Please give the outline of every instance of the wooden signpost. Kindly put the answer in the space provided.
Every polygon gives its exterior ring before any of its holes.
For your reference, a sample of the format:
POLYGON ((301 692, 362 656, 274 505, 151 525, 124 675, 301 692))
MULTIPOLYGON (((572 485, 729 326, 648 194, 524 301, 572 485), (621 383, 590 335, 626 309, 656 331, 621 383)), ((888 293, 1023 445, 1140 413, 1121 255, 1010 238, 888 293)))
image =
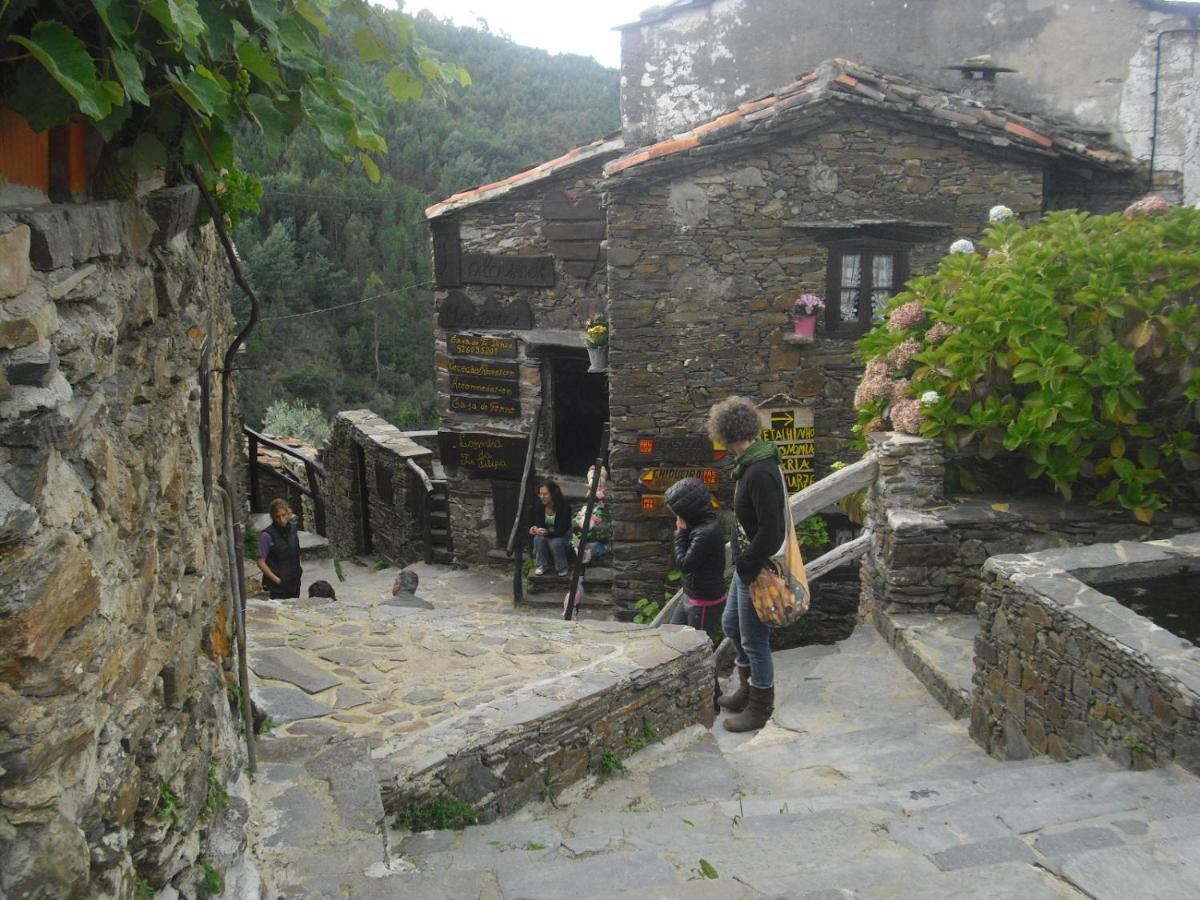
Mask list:
POLYGON ((517 354, 517 338, 504 338, 488 337, 465 334, 449 334, 447 338, 447 348, 452 355, 504 359, 515 359, 517 354))
POLYGON ((789 493, 794 493, 814 483, 815 430, 813 412, 809 407, 761 410, 763 428, 761 438, 775 444, 779 451, 781 466, 789 493))
POLYGON ((461 259, 461 281, 466 283, 526 287, 553 287, 555 283, 554 257, 549 255, 535 256, 509 256, 485 253, 463 253, 461 259))
POLYGON ((649 491, 664 491, 676 482, 682 479, 692 477, 700 480, 710 489, 719 483, 719 471, 712 468, 684 467, 675 467, 665 466, 644 470, 641 474, 639 481, 649 491))
POLYGON ((500 379, 465 376, 450 374, 450 390, 455 393, 470 394, 511 399, 517 398, 519 393, 519 387, 516 379, 500 379))
POLYGON ((669 462, 675 464, 707 465, 724 456, 724 451, 716 451, 708 439, 699 435, 656 436, 650 435, 638 435, 634 446, 635 458, 637 462, 669 462))
POLYGON ((527 446, 526 436, 493 434, 484 432, 468 432, 438 431, 440 457, 446 465, 464 468, 488 477, 504 479, 520 479, 523 470, 527 446))
POLYGON ((450 411, 466 414, 515 418, 520 418, 520 405, 519 400, 507 400, 495 398, 468 397, 452 393, 450 397, 450 411))

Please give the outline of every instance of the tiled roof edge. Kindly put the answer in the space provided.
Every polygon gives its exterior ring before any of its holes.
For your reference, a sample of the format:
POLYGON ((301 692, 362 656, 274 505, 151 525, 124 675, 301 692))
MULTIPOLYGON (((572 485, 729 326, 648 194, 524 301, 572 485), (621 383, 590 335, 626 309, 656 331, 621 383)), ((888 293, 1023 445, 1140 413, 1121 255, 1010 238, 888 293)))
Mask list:
POLYGON ((586 145, 572 149, 560 156, 501 180, 469 189, 455 194, 425 209, 425 218, 430 219, 502 196, 517 188, 525 186, 562 172, 574 166, 605 155, 619 153, 624 147, 623 137, 619 132, 586 145))

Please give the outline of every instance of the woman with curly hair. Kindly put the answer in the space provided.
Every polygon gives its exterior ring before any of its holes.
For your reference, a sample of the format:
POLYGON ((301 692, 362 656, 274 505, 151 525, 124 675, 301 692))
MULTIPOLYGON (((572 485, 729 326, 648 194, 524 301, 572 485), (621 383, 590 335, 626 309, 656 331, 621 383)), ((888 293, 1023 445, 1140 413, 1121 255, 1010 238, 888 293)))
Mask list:
POLYGON ((724 719, 724 728, 735 733, 763 728, 774 709, 774 686, 769 627, 760 620, 750 600, 748 588, 762 570, 770 557, 780 550, 786 535, 786 495, 776 446, 760 439, 761 424, 757 406, 743 397, 730 397, 711 407, 708 423, 709 436, 736 455, 732 476, 735 480, 734 510, 737 522, 733 538, 734 571, 721 624, 736 650, 735 663, 740 682, 737 690, 718 699, 720 707, 737 714, 724 719))

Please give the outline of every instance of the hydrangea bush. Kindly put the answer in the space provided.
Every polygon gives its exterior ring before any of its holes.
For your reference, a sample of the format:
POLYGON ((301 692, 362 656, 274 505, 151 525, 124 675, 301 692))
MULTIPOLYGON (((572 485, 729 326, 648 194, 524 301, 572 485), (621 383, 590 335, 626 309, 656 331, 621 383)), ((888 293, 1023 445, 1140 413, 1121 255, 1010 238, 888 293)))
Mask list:
POLYGON ((912 280, 891 302, 884 318, 858 345, 867 367, 855 397, 859 435, 886 428, 943 439, 959 462, 1015 454, 1029 479, 1047 479, 1067 499, 1078 493, 1100 504, 1118 503, 1146 523, 1174 497, 1195 492, 1200 461, 1200 210, 1168 207, 1158 200, 1136 204, 1126 215, 1094 216, 1073 211, 1054 212, 1026 230, 1016 219, 996 219, 980 243, 982 253, 951 253, 933 275, 912 280))

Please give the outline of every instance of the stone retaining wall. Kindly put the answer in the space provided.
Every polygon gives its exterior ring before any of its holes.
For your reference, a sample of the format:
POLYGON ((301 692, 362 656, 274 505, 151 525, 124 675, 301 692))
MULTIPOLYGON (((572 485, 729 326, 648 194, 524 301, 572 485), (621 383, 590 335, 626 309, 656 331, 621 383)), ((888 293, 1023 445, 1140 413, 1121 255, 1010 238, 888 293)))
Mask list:
POLYGON ((417 477, 406 464, 410 459, 430 475, 433 454, 369 410, 339 412, 322 461, 329 475, 326 481, 326 510, 327 536, 334 551, 344 558, 368 551, 401 566, 413 561, 423 553, 422 525, 412 513, 420 487, 417 477), (370 536, 369 549, 364 534, 363 503, 367 505, 370 536))
POLYGON ((1200 572, 1200 533, 1151 544, 1123 543, 993 558, 984 566, 985 582, 980 610, 981 632, 977 638, 971 735, 993 755, 1003 759, 1020 759, 1043 753, 1060 760, 1101 753, 1137 769, 1175 763, 1200 774, 1200 648, 1166 631, 1077 579, 1076 574, 1125 581, 1132 574, 1148 575, 1174 573, 1187 568, 1200 572))
POLYGON ((452 796, 494 816, 512 813, 531 800, 550 799, 562 788, 603 770, 607 753, 622 759, 646 743, 700 722, 710 728, 713 722, 713 654, 704 633, 674 625, 653 629, 623 624, 598 622, 578 624, 579 631, 592 630, 601 642, 609 631, 622 645, 621 655, 527 688, 492 705, 504 712, 501 722, 482 728, 469 714, 427 730, 402 748, 381 747, 372 752, 381 778, 384 807, 390 813, 443 796, 452 796))
POLYGON ((220 810, 208 797, 242 770, 243 754, 225 693, 230 650, 229 573, 222 506, 213 488, 221 439, 218 371, 231 329, 229 269, 212 227, 193 228, 199 197, 194 187, 164 189, 135 201, 0 210, 0 895, 12 897, 132 897, 138 884, 193 889, 198 858, 225 867, 210 837, 232 809, 220 810))

